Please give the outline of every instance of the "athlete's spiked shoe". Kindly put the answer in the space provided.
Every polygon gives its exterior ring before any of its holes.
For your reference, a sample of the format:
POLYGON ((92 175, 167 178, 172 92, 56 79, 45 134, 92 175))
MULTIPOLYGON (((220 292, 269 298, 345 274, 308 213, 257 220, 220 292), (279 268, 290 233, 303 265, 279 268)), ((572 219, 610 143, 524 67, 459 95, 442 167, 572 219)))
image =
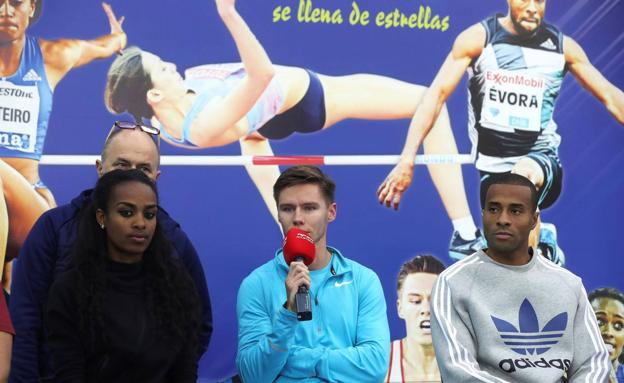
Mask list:
POLYGON ((557 231, 555 225, 542 222, 540 228, 540 235, 538 248, 543 256, 560 266, 565 266, 565 257, 564 253, 558 245, 557 240, 557 231))
POLYGON ((475 239, 470 240, 466 240, 461 237, 458 231, 454 231, 451 240, 449 247, 449 255, 452 259, 456 260, 460 260, 468 256, 485 247, 485 241, 479 229, 475 233, 475 239))

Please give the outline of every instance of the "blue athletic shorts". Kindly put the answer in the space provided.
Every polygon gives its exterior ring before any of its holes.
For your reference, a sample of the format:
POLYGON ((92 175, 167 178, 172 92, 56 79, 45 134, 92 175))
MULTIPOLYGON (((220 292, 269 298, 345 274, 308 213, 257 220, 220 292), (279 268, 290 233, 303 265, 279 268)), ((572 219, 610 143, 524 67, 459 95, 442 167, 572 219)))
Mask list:
POLYGON ((322 129, 325 123, 326 115, 325 116, 324 93, 321 82, 316 73, 306 69, 310 78, 310 82, 307 91, 301 100, 294 106, 288 110, 275 116, 257 130, 263 137, 270 139, 280 139, 285 138, 295 132, 304 133, 311 133, 322 129))
MULTIPOLYGON (((555 203, 561 193, 563 176, 563 170, 557 154, 552 151, 546 152, 533 152, 525 156, 537 162, 542 170, 544 178, 544 183, 538 191, 538 205, 541 210, 549 207, 555 203)), ((493 173, 484 171, 480 171, 481 177, 481 185, 493 173)))

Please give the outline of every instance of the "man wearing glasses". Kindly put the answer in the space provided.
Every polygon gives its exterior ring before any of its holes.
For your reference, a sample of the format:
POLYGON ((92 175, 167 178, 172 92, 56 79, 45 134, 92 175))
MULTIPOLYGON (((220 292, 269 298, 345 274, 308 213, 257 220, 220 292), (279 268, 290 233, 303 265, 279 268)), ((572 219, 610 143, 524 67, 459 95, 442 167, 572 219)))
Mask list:
MULTIPOLYGON (((48 211, 41 216, 30 232, 20 252, 19 261, 13 272, 13 291, 10 303, 10 310, 17 336, 14 341, 10 382, 49 381, 49 355, 44 343, 43 308, 46 303, 48 290, 57 275, 65 270, 70 260, 71 249, 77 234, 77 226, 81 212, 85 209, 90 201, 92 188, 84 191, 70 203, 48 211)), ((112 128, 104 144, 101 155, 101 159, 96 161, 96 168, 99 176, 116 169, 139 169, 155 182, 160 173, 159 129, 132 123, 116 122, 112 128)), ((196 251, 188 238, 177 223, 160 207, 157 215, 165 235, 170 241, 179 257, 193 279, 203 305, 202 312, 202 330, 200 335, 201 355, 207 348, 212 330, 212 318, 209 296, 203 269, 196 251)))

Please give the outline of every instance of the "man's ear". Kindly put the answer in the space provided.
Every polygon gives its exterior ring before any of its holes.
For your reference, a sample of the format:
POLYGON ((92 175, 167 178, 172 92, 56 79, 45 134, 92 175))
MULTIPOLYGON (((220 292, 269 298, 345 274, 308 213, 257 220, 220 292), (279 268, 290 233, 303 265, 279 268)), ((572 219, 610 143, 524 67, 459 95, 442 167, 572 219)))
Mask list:
POLYGON ((401 301, 400 299, 397 299, 396 303, 397 309, 397 313, 400 319, 405 319, 404 314, 403 316, 401 301))
POLYGON ((330 204, 328 211, 328 222, 331 222, 335 220, 336 219, 337 211, 337 206, 335 202, 334 202, 330 204))
POLYGON ((533 221, 531 226, 531 230, 532 230, 536 227, 539 220, 539 218, 540 212, 536 210, 533 215, 533 221))
POLYGON ((101 177, 103 174, 103 165, 101 160, 99 159, 97 159, 95 163, 96 170, 98 174, 98 177, 101 177))

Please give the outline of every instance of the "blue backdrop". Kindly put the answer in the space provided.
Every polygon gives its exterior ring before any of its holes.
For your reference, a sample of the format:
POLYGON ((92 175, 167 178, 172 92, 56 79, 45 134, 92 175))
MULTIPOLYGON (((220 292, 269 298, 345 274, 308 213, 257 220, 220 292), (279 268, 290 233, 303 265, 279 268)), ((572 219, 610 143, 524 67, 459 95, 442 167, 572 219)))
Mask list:
MULTIPOLYGON (((343 0, 310 0, 312 6, 342 11, 343 24, 305 23, 296 20, 297 0, 239 1, 237 8, 266 49, 274 63, 307 67, 324 74, 336 75, 362 72, 380 74, 419 84, 429 84, 459 31, 496 12, 506 12, 506 1, 453 1, 357 0, 356 4, 373 15, 398 9, 405 13, 417 13, 420 6, 430 6, 432 15, 449 16, 447 31, 354 25, 347 20, 354 3, 343 0), (273 10, 279 6, 291 6, 295 15, 290 21, 273 22, 273 10)), ((242 167, 165 167, 159 182, 163 205, 182 225, 200 253, 213 301, 214 331, 210 348, 201 361, 200 376, 208 382, 233 375, 237 336, 235 304, 239 283, 249 272, 270 258, 281 241, 281 234, 242 167)), ((544 221, 556 223, 569 269, 583 278, 587 291, 600 286, 624 287, 620 251, 624 205, 624 149, 624 130, 603 107, 568 75, 554 114, 563 138, 560 151, 565 173, 563 193, 555 205, 543 213, 544 221)), ((345 255, 373 268, 381 278, 387 299, 392 339, 404 337, 404 324, 396 315, 395 279, 401 262, 420 252, 431 252, 450 264, 447 249, 452 228, 425 167, 417 167, 413 184, 397 213, 377 204, 375 190, 391 168, 387 166, 343 166, 324 168, 337 182, 338 219, 329 227, 329 243, 341 249, 345 255)), ((124 25, 129 41, 176 63, 180 69, 206 63, 239 61, 237 52, 211 1, 186 0, 112 0, 116 15, 127 17, 124 25)), ((106 111, 103 101, 105 77, 111 58, 73 71, 57 86, 44 154, 98 154, 111 123, 117 118, 106 111)), ((548 2, 546 18, 580 43, 596 67, 620 89, 624 87, 624 30, 622 24, 624 5, 617 0, 548 2)), ((276 154, 399 154, 408 127, 408 120, 390 122, 346 121, 318 134, 292 136, 272 143, 276 154)), ((99 3, 89 0, 46 0, 42 17, 29 33, 49 39, 67 37, 87 39, 108 33, 108 25, 99 3)), ((81 190, 92 186, 97 177, 93 166, 43 166, 42 178, 54 193, 59 204, 66 203, 81 190)), ((460 152, 468 153, 466 88, 463 83, 447 103, 460 152)), ((471 165, 463 167, 465 184, 474 218, 480 223, 477 171, 471 165)), ((192 152, 163 145, 162 154, 241 154, 238 145, 192 152)))

